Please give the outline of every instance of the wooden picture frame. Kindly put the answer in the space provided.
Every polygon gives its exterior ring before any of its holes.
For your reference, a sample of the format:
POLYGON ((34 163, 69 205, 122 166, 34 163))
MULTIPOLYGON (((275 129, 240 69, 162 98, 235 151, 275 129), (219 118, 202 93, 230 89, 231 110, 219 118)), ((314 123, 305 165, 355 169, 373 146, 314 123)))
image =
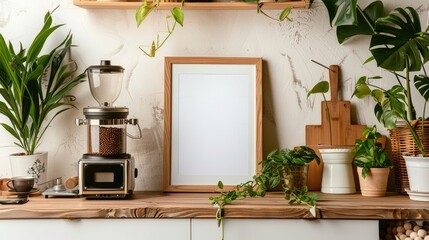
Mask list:
POLYGON ((163 156, 164 192, 212 192, 217 191, 217 181, 222 180, 227 190, 235 185, 245 181, 251 180, 253 176, 260 168, 259 164, 262 159, 262 58, 232 57, 165 57, 164 128, 164 145, 163 156))

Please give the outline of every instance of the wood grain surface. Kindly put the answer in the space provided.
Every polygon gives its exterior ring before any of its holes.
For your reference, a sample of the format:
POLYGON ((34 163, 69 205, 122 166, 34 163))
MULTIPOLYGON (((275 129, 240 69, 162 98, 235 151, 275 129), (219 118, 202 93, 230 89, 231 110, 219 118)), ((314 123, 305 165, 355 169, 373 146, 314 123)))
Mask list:
MULTIPOLYGON (((71 219, 94 218, 214 218, 216 210, 210 203, 208 198, 215 194, 205 193, 174 193, 145 192, 134 194, 130 200, 87 200, 83 198, 50 198, 46 199, 41 196, 30 197, 28 203, 21 205, 0 205, 0 219, 71 219)), ((371 198, 363 197, 359 194, 347 195, 338 195, 322 194, 317 204, 317 218, 322 219, 429 219, 429 204, 426 202, 410 201, 407 195, 391 195, 379 198, 371 198)), ((281 193, 267 193, 265 198, 252 198, 236 201, 231 205, 225 206, 224 213, 226 218, 248 218, 265 219, 269 218, 290 219, 315 219, 310 213, 308 207, 301 205, 289 205, 281 193)))

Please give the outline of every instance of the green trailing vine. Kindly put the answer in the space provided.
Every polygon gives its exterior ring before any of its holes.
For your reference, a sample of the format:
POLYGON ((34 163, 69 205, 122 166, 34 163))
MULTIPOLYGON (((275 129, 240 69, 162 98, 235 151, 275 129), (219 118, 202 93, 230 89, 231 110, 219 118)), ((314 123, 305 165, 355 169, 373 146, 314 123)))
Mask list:
MULTIPOLYGON (((166 15, 166 30, 160 31, 157 34, 156 39, 152 41, 151 45, 143 45, 139 47, 144 54, 149 57, 155 57, 156 51, 160 49, 171 36, 175 29, 178 23, 182 28, 184 24, 184 18, 183 7, 185 3, 185 0, 181 0, 181 5, 170 10, 170 15, 166 15)), ((137 10, 135 16, 137 27, 139 27, 150 13, 155 10, 160 6, 159 0, 151 1, 145 0, 141 6, 137 10)), ((281 22, 286 20, 291 22, 293 20, 288 17, 293 7, 288 7, 284 9, 280 14, 278 18, 273 17, 266 13, 262 8, 264 4, 259 2, 259 0, 243 0, 244 2, 255 3, 257 7, 257 13, 262 14, 272 20, 281 22)))
POLYGON ((232 204, 236 200, 243 199, 247 197, 264 197, 267 191, 281 185, 285 200, 290 204, 303 204, 309 206, 311 215, 316 216, 316 202, 319 197, 318 193, 309 193, 306 184, 301 182, 301 186, 297 186, 296 179, 293 174, 293 170, 298 167, 302 167, 314 160, 319 164, 320 160, 314 150, 305 146, 301 146, 292 150, 289 149, 275 150, 268 154, 267 159, 261 162, 262 166, 261 171, 253 176, 253 179, 237 185, 230 191, 224 191, 224 185, 222 181, 218 181, 218 187, 221 192, 218 196, 211 196, 209 199, 212 205, 217 208, 216 217, 218 226, 222 228, 222 239, 224 239, 223 227, 224 211, 224 206, 232 204))
MULTIPOLYGON (((163 38, 160 34, 166 31, 160 31, 157 35, 156 40, 153 40, 150 46, 141 46, 139 47, 142 52, 147 56, 151 57, 155 57, 156 51, 161 48, 164 44, 169 38, 175 30, 177 24, 183 27, 184 19, 184 14, 182 10, 185 0, 182 0, 180 7, 175 7, 170 10, 171 15, 166 15, 166 23, 167 27, 166 34, 163 38), (175 20, 171 26, 171 19, 175 20), (146 50, 147 47, 149 48, 149 51, 146 50)), ((138 28, 141 24, 151 12, 159 7, 159 0, 154 1, 153 4, 148 2, 148 0, 145 0, 143 4, 137 9, 136 14, 136 21, 138 28)))

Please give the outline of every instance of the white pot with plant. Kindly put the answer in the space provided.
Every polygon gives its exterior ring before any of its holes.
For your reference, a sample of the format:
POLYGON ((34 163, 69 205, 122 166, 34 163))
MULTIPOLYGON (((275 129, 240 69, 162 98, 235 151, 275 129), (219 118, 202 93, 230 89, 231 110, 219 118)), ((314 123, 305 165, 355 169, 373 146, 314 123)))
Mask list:
POLYGON ((380 197, 385 196, 389 175, 390 169, 393 165, 391 161, 388 158, 384 150, 382 142, 382 135, 377 130, 376 126, 375 126, 365 128, 362 133, 362 139, 356 139, 354 151, 354 164, 357 168, 361 192, 362 196, 375 197, 380 197))
POLYGON ((330 144, 322 146, 323 145, 318 146, 320 152, 323 160, 323 171, 321 185, 321 192, 333 194, 351 194, 356 192, 353 170, 352 165, 354 155, 352 146, 337 145, 333 145, 332 136, 332 127, 330 110, 328 106, 325 94, 329 92, 329 82, 325 81, 320 81, 308 92, 307 98, 313 94, 322 94, 324 105, 329 126, 329 134, 330 144))
POLYGON ((392 141, 392 147, 397 187, 398 192, 402 192, 408 179, 410 187, 409 192, 418 193, 425 189, 429 193, 429 168, 423 167, 429 165, 428 153, 429 149, 429 137, 426 133, 425 125, 429 127, 429 122, 425 120, 426 105, 429 100, 429 78, 423 65, 429 61, 429 28, 422 30, 420 18, 416 10, 410 7, 404 8, 397 8, 387 14, 381 1, 371 2, 366 8, 362 8, 355 0, 343 7, 337 8, 344 0, 322 0, 328 10, 331 24, 337 27, 337 36, 340 43, 352 37, 359 35, 371 35, 369 47, 371 55, 365 63, 375 60, 378 67, 392 73, 394 84, 389 90, 377 84, 381 77, 362 77, 357 81, 354 96, 361 98, 372 96, 376 103, 374 110, 377 120, 390 130, 392 141), (404 175, 401 171, 403 161, 402 156, 404 157, 407 170, 404 175), (420 102, 422 107, 420 111, 416 111, 414 102, 420 102), (418 184, 426 184, 426 187, 415 188, 418 184), (411 88, 413 81, 415 89, 411 88), (422 177, 417 179, 412 176, 422 177), (420 173, 427 170, 425 174, 420 173), (417 116, 417 112, 422 116, 417 116), (399 130, 401 134, 396 134, 399 130))
POLYGON ((47 157, 47 152, 38 152, 37 148, 40 144, 43 136, 51 122, 61 113, 75 106, 69 102, 74 100, 73 96, 67 95, 70 90, 83 81, 84 73, 74 76, 77 69, 76 63, 67 59, 72 45, 72 36, 70 32, 59 45, 49 50, 47 54, 41 53, 46 41, 53 32, 63 25, 52 25, 51 11, 45 15, 43 27, 34 39, 28 49, 21 47, 15 50, 11 43, 7 44, 2 34, 0 34, 0 74, 0 101, 0 114, 10 121, 0 124, 15 140, 15 145, 22 149, 22 153, 13 154, 10 156, 12 176, 33 175, 37 184, 46 181, 47 157))

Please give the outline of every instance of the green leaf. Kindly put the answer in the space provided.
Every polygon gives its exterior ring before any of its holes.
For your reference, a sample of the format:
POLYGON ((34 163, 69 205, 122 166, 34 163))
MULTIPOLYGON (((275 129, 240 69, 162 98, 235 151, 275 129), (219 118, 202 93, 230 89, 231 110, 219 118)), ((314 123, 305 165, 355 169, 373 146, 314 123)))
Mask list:
POLYGON ((429 101, 429 77, 427 76, 422 75, 418 75, 414 77, 414 80, 415 86, 426 101, 429 101))
POLYGON ((374 108, 374 112, 379 122, 383 124, 386 128, 390 129, 396 127, 396 119, 406 119, 405 102, 405 90, 402 86, 396 85, 391 88, 391 89, 384 92, 377 90, 372 90, 372 95, 374 99, 377 103, 374 108))
POLYGON ((362 64, 366 64, 374 60, 374 58, 375 57, 371 56, 362 64))
POLYGON ((329 83, 326 81, 323 81, 319 82, 311 89, 307 95, 307 99, 310 95, 314 94, 319 93, 327 93, 329 90, 329 83))
POLYGON ((218 181, 218 184, 217 185, 219 189, 223 189, 224 185, 223 185, 222 181, 218 181))
POLYGON ((370 45, 370 49, 377 63, 377 65, 385 69, 393 71, 401 71, 405 69, 407 64, 409 65, 409 71, 416 71, 420 70, 423 64, 429 60, 429 34, 421 32, 420 20, 417 12, 412 8, 408 7, 404 9, 398 7, 388 15, 377 20, 375 29, 378 33, 372 36, 370 45))
POLYGON ((141 24, 146 18, 150 13, 150 12, 156 8, 156 6, 147 4, 149 3, 145 0, 143 4, 137 8, 135 16, 136 20, 137 26, 138 28, 141 24))
POLYGON ((337 27, 337 38, 339 43, 342 43, 351 37, 358 35, 371 35, 376 34, 374 30, 376 21, 379 18, 385 16, 383 3, 380 1, 374 1, 363 10, 363 12, 357 10, 357 21, 355 24, 347 25, 342 25, 337 27))
POLYGON ((40 32, 39 33, 33 41, 29 48, 27 53, 27 57, 26 61, 30 64, 34 62, 41 51, 46 41, 51 34, 60 27, 64 25, 63 24, 61 25, 57 25, 47 29, 40 32))
POLYGON ((283 20, 288 19, 288 21, 290 21, 292 20, 288 17, 291 12, 292 8, 293 7, 288 7, 284 9, 281 13, 279 17, 280 22, 281 21, 285 21, 283 20))
POLYGON ((352 97, 355 96, 360 99, 361 99, 370 95, 371 95, 371 89, 367 86, 369 85, 364 84, 360 84, 358 85, 357 85, 352 95, 352 97))
POLYGON ((184 14, 181 8, 182 7, 174 7, 171 11, 171 13, 173 16, 176 22, 183 27, 184 18, 184 14))
POLYGON ((357 0, 323 0, 324 5, 327 7, 331 26, 354 25, 356 25, 357 21, 357 14, 356 12, 357 0))
POLYGON ((154 41, 153 40, 151 46, 150 51, 150 55, 148 56, 152 57, 155 57, 156 51, 157 49, 154 41))

